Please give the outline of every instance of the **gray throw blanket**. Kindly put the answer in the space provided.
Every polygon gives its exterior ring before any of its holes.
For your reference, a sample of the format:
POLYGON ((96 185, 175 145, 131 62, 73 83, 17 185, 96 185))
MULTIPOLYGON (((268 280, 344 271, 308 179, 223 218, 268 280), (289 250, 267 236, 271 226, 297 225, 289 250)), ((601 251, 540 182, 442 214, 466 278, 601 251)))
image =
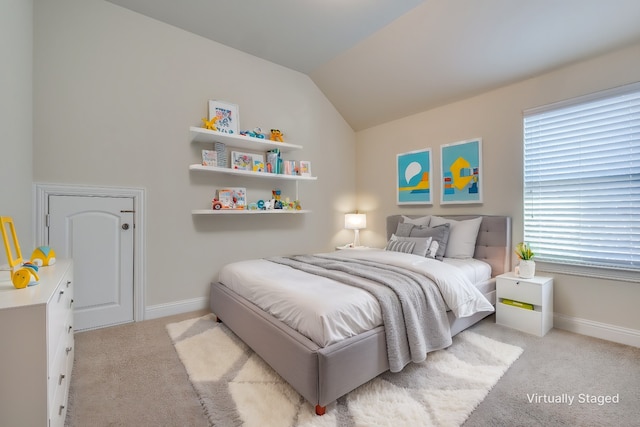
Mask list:
POLYGON ((371 293, 379 302, 384 323, 388 357, 391 372, 398 372, 411 361, 420 362, 426 359, 427 353, 447 347, 452 343, 450 327, 446 313, 446 305, 436 285, 425 276, 396 266, 384 265, 365 260, 340 258, 327 255, 299 255, 290 257, 278 257, 268 258, 269 261, 285 265, 309 273, 329 278, 345 284, 363 289, 371 293))

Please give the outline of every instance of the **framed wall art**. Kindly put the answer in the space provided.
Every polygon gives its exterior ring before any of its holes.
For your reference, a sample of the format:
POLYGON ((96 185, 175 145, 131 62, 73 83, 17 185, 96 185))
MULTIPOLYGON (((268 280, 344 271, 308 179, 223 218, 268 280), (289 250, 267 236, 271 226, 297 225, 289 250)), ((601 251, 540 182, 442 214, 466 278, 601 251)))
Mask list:
POLYGON ((397 205, 414 204, 432 204, 431 180, 430 176, 432 168, 432 159, 431 148, 404 153, 397 155, 397 205))
POLYGON ((442 173, 441 182, 441 204, 455 204, 482 203, 482 138, 467 140, 441 146, 441 169, 442 173))
POLYGON ((215 116, 218 119, 215 123, 216 130, 223 133, 235 134, 239 134, 239 109, 237 105, 222 101, 214 100, 209 100, 209 120, 212 120, 215 116))

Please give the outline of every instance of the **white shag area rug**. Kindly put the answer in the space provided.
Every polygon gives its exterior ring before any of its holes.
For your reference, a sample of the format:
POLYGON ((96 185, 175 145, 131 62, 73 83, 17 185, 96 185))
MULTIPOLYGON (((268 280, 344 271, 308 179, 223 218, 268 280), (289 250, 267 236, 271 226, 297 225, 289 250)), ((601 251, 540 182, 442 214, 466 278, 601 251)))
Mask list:
POLYGON ((452 346, 429 354, 425 362, 409 365, 400 373, 385 373, 344 396, 328 406, 326 415, 315 416, 314 406, 305 400, 223 324, 217 323, 214 314, 167 325, 167 330, 212 426, 282 427, 413 426, 458 426, 463 423, 522 352, 522 348, 500 342, 466 330, 454 337, 452 346))

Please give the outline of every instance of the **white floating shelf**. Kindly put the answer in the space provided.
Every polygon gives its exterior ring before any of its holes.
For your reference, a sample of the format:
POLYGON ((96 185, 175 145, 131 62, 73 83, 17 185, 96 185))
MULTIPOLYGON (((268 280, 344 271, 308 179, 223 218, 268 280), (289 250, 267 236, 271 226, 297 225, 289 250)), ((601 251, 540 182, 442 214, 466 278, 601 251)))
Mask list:
POLYGON ((210 172, 253 177, 264 179, 293 180, 317 180, 317 177, 313 176, 304 176, 294 175, 276 174, 264 172, 259 172, 212 166, 205 166, 198 164, 193 164, 188 167, 192 170, 210 172))
POLYGON ((263 139, 235 134, 229 134, 210 130, 203 128, 192 126, 190 130, 192 141, 208 143, 220 142, 225 144, 229 147, 243 148, 256 151, 265 151, 277 148, 284 152, 303 149, 303 146, 282 142, 272 141, 268 139, 263 139))
POLYGON ((252 215, 275 214, 303 214, 310 213, 310 210, 285 210, 281 209, 265 210, 250 210, 246 209, 242 210, 226 209, 215 210, 209 209, 200 209, 198 210, 192 210, 192 215, 252 215))

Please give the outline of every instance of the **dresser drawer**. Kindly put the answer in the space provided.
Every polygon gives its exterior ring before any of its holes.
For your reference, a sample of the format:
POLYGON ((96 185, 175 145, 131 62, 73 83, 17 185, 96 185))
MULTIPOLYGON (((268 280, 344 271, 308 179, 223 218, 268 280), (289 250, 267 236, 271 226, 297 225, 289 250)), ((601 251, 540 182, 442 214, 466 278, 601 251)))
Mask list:
POLYGON ((74 344, 73 340, 65 337, 66 338, 60 341, 53 359, 49 362, 48 375, 48 400, 51 405, 58 388, 63 388, 67 386, 70 378, 70 371, 68 370, 69 360, 73 360, 74 344))
POLYGON ((69 313, 72 313, 73 290, 71 274, 69 271, 63 278, 53 294, 47 308, 47 334, 49 357, 49 362, 52 362, 60 342, 67 334, 69 323, 69 313))
POLYGON ((50 372, 48 385, 50 394, 49 407, 49 411, 50 426, 64 426, 67 409, 67 401, 74 357, 73 335, 71 338, 67 338, 60 346, 50 372))

